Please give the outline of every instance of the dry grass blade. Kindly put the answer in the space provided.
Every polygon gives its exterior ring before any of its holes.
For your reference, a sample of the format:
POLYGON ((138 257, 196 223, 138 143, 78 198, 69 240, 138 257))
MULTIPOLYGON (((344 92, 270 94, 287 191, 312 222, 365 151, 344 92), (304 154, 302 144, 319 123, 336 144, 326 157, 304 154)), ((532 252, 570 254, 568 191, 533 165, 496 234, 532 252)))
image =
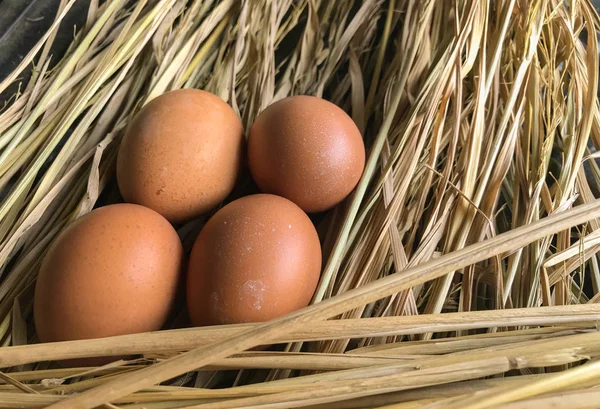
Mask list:
MULTIPOLYGON (((305 328, 297 328, 290 334, 280 336, 272 342, 306 341, 339 338, 360 338, 391 335, 407 335, 431 332, 447 332, 477 328, 513 327, 547 325, 584 325, 593 326, 595 321, 600 321, 600 305, 549 307, 534 309, 520 309, 483 312, 453 313, 439 315, 394 317, 316 322, 305 328)), ((58 360, 111 355, 156 354, 185 351, 204 345, 217 342, 257 326, 257 324, 153 332, 148 334, 137 334, 93 340, 86 340, 57 343, 25 345, 0 349, 0 367, 7 367, 48 360, 58 360)))
POLYGON ((246 408, 268 408, 279 409, 301 407, 314 404, 320 404, 338 400, 341 395, 345 399, 350 399, 382 393, 409 389, 420 386, 425 386, 433 384, 440 384, 485 376, 506 371, 509 367, 508 362, 501 358, 482 361, 472 364, 459 364, 429 369, 407 373, 341 382, 339 387, 334 383, 326 385, 315 385, 307 390, 300 390, 268 395, 214 403, 196 405, 185 409, 200 409, 204 408, 223 409, 246 408))
POLYGON ((495 409, 526 409, 535 407, 546 408, 556 407, 557 408, 582 409, 593 409, 598 407, 597 403, 600 396, 600 392, 595 390, 583 389, 581 390, 575 390, 553 395, 540 397, 536 399, 527 399, 527 400, 494 406, 495 409))
POLYGON ((552 375, 540 380, 533 380, 518 386, 501 386, 476 393, 472 396, 468 396, 460 399, 454 399, 450 402, 444 401, 424 406, 427 409, 438 409, 442 408, 455 409, 482 409, 494 407, 510 402, 527 398, 549 392, 559 390, 579 384, 587 382, 592 379, 597 379, 600 369, 600 362, 594 362, 552 375))
POLYGON ((5 382, 13 386, 26 393, 31 393, 36 394, 39 392, 37 392, 33 389, 27 385, 22 383, 10 376, 1 372, 0 373, 0 379, 5 382))

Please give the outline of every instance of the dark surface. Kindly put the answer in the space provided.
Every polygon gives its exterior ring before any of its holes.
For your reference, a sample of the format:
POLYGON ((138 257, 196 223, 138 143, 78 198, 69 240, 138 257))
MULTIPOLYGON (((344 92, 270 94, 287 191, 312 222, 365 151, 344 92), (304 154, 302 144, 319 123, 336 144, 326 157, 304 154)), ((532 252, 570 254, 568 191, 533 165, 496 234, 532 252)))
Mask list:
MULTIPOLYGON (((0 80, 4 79, 7 75, 15 69, 23 58, 51 26, 59 6, 61 0, 0 0, 0 80)), ((51 64, 59 60, 66 51, 73 38, 75 31, 84 25, 90 0, 78 0, 73 6, 62 23, 51 51, 51 64)), ((17 91, 20 82, 25 83, 30 76, 31 66, 23 74, 0 98, 0 104, 17 91)))

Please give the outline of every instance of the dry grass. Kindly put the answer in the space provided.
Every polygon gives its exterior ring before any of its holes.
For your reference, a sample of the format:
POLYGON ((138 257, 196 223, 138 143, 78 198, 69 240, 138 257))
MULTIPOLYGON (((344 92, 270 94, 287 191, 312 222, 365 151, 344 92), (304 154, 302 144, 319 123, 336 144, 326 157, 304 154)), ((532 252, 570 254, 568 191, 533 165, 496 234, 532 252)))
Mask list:
MULTIPOLYGON (((97 406, 158 409, 186 408, 504 408, 549 407, 592 408, 598 402, 600 339, 596 326, 600 316, 600 201, 600 169, 595 160, 600 143, 600 112, 597 101, 599 55, 596 34, 600 21, 588 0, 455 0, 451 1, 357 0, 146 0, 133 4, 116 0, 101 4, 93 0, 85 27, 78 31, 66 56, 50 69, 49 48, 56 28, 73 1, 63 1, 54 25, 20 67, 0 85, 1 92, 34 60, 34 74, 17 98, 0 113, 0 186, 5 192, 0 206, 0 368, 0 408, 92 408, 97 406), (327 262, 312 306, 266 324, 189 329, 58 344, 37 344, 31 323, 32 287, 43 252, 59 231, 97 204, 119 200, 113 176, 116 152, 123 128, 142 104, 168 90, 183 87, 205 88, 227 100, 241 116, 247 129, 259 112, 274 100, 293 94, 323 95, 348 111, 363 132, 369 155, 364 175, 352 197, 318 223, 327 262), (116 362, 105 367, 64 368, 41 361, 81 357, 142 354, 142 359, 116 362), (245 351, 259 344, 289 343, 275 350, 245 351)), ((202 220, 178 228, 188 249, 202 220)), ((248 193, 244 182, 236 194, 248 193)))

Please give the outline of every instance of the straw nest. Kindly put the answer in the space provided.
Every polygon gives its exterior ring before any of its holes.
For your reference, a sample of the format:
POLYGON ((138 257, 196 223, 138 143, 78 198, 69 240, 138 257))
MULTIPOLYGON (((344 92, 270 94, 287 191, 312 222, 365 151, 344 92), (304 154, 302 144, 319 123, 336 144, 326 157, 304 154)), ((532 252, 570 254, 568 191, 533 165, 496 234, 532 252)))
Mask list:
MULTIPOLYGON (((599 61, 596 33, 600 20, 587 0, 455 0, 451 1, 371 0, 156 0, 91 2, 86 25, 77 29, 71 47, 61 61, 52 61, 49 51, 57 28, 74 1, 63 1, 53 26, 17 69, 0 84, 2 92, 32 63, 33 76, 0 114, 0 185, 5 193, 0 203, 0 368, 0 407, 19 408, 212 408, 467 408, 596 407, 600 397, 600 337, 595 324, 600 318, 600 203, 593 198, 600 188, 600 171, 594 153, 600 145, 600 113, 596 99, 599 61), (363 132, 369 155, 365 173, 353 196, 319 223, 327 262, 312 306, 269 323, 187 329, 58 344, 37 344, 31 321, 32 291, 39 263, 49 243, 66 225, 99 204, 119 200, 113 176, 116 150, 124 127, 142 104, 167 90, 184 87, 205 88, 230 102, 247 127, 270 102, 294 93, 324 96, 347 110, 363 132), (138 354, 141 358, 100 367, 66 368, 46 361, 113 354, 138 354), (247 351, 258 344, 287 343, 284 347, 247 351)), ((178 229, 188 248, 203 221, 198 220, 178 229)))

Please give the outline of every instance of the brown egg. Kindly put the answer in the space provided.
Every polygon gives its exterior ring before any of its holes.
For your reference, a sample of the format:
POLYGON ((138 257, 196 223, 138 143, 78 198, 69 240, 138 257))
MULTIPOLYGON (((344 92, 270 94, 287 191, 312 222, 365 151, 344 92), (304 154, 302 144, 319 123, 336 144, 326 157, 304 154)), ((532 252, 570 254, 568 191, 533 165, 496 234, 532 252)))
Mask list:
POLYGON ((228 104, 215 95, 197 89, 183 89, 167 93, 154 99, 139 112, 128 127, 119 151, 117 166, 117 178, 122 195, 127 202, 140 204, 155 210, 174 223, 188 220, 206 212, 220 203, 233 189, 240 169, 244 142, 242 125, 240 119, 228 104))
POLYGON ((182 245, 176 232, 167 220, 153 210, 135 204, 116 204, 99 208, 77 220, 61 233, 51 246, 43 260, 36 285, 34 303, 34 317, 37 334, 42 342, 48 342, 95 338, 157 330, 161 328, 172 309, 179 280, 182 257, 182 245))
POLYGON ((266 321, 304 307, 309 303, 318 283, 321 266, 321 250, 318 235, 310 220, 300 208, 287 199, 275 195, 259 194, 241 198, 225 206, 211 218, 200 233, 193 247, 188 269, 187 286, 187 303, 192 322, 196 325, 208 325, 266 321))
POLYGON ((251 128, 248 144, 249 165, 253 178, 262 191, 279 195, 290 199, 307 212, 317 212, 326 210, 334 206, 347 197, 357 184, 362 174, 365 163, 365 150, 360 132, 350 117, 340 108, 326 100, 309 96, 294 96, 276 102, 265 109, 259 116, 251 128))

